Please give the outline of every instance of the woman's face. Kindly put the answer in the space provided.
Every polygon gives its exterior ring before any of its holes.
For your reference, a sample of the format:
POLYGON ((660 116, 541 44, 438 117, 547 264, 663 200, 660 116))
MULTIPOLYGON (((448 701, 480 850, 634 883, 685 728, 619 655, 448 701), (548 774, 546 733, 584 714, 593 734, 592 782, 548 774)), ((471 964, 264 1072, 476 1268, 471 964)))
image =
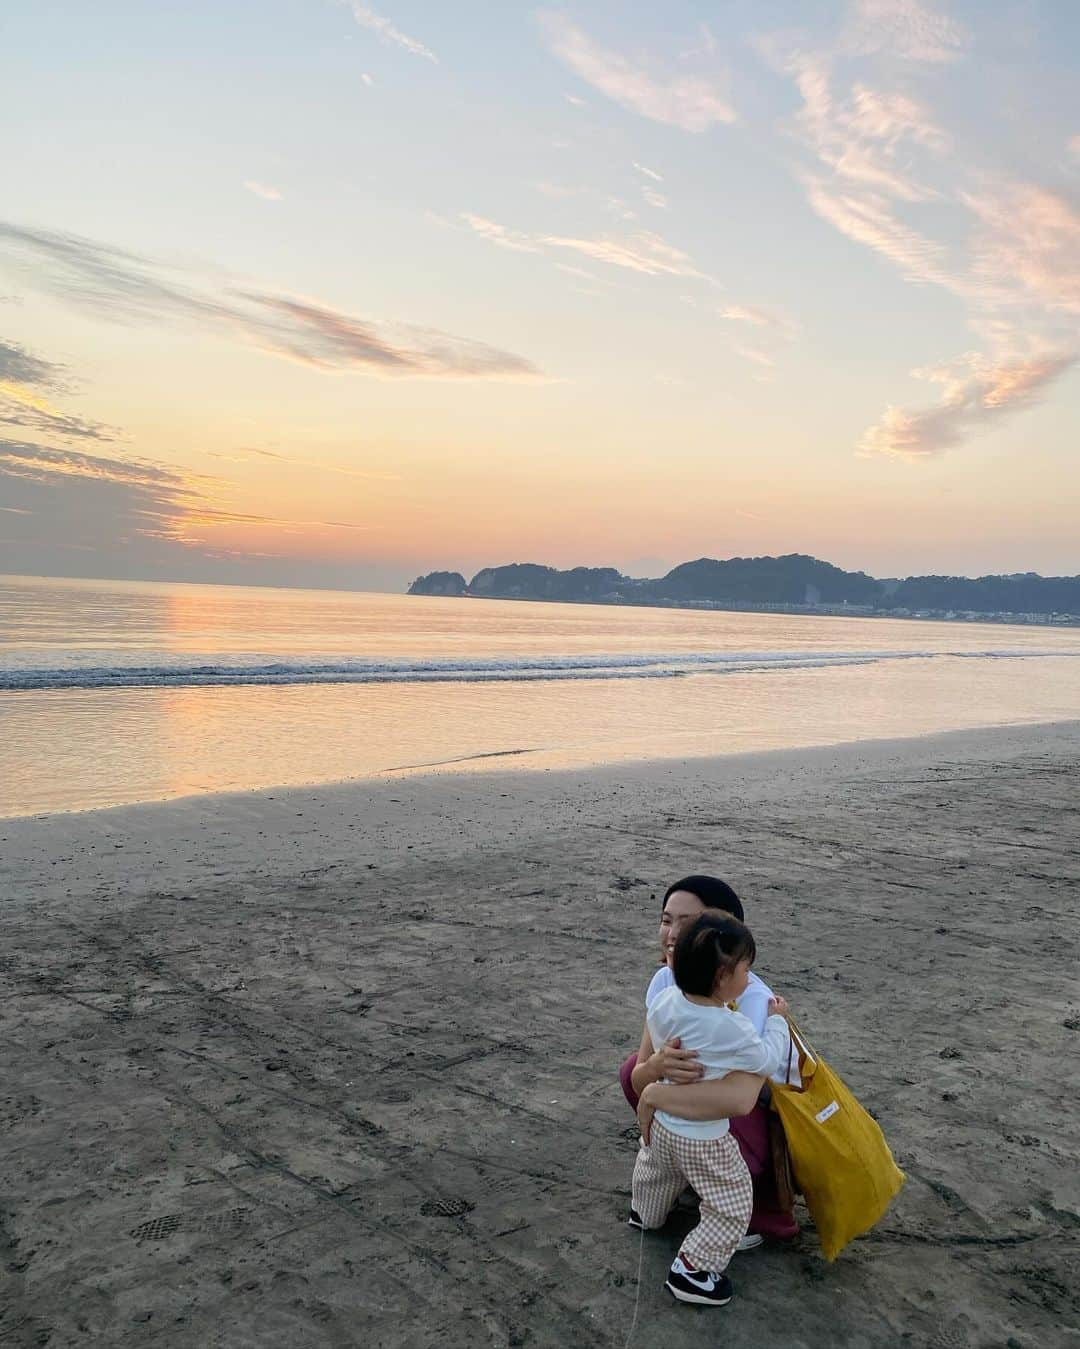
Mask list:
POLYGON ((681 932, 706 911, 706 906, 694 895, 686 891, 675 891, 670 895, 665 904, 660 925, 660 942, 662 959, 669 965, 675 944, 681 932))

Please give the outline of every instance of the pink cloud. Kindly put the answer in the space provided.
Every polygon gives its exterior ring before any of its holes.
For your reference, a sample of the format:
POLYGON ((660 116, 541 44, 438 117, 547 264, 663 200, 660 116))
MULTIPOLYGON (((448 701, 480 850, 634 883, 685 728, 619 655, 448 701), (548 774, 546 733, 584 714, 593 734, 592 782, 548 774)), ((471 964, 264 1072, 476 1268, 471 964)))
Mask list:
POLYGON ((1080 312, 1080 213, 1060 195, 1033 183, 1000 185, 996 190, 966 193, 962 199, 980 223, 973 244, 973 273, 1004 302, 1033 302, 1051 311, 1080 312))
POLYGON ((587 83, 624 107, 650 119, 696 133, 703 132, 712 126, 736 122, 736 113, 714 80, 684 74, 664 75, 650 70, 646 64, 600 46, 562 14, 544 11, 539 17, 540 26, 553 53, 587 83))
POLYGON ((31 285, 105 321, 193 328, 245 341, 275 355, 325 370, 352 370, 387 376, 418 378, 538 378, 541 372, 525 358, 475 340, 405 323, 355 316, 314 301, 263 291, 223 288, 219 275, 177 269, 155 260, 69 234, 0 222, 0 254, 7 254, 17 272, 31 285))

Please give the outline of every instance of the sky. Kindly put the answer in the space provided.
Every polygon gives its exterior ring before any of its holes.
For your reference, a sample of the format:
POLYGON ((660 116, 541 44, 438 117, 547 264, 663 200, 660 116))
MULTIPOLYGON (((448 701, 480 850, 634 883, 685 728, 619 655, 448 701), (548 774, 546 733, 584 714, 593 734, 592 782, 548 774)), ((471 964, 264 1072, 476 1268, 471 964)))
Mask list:
POLYGON ((192 0, 182 7, 118 0, 15 0, 0 19, 0 113, 6 133, 0 197, 0 572, 395 590, 429 569, 474 570, 513 561, 612 566, 652 577, 687 559, 803 552, 876 575, 1080 572, 1080 102, 1080 7, 1051 0, 666 0, 598 0, 566 5, 420 0, 192 0))

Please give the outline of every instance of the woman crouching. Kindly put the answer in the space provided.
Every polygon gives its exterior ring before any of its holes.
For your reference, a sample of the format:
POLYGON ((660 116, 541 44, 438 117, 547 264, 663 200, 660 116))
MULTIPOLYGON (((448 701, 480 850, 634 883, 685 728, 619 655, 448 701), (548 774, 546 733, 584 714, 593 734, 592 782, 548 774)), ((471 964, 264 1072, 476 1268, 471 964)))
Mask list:
MULTIPOLYGON (((769 1110, 762 1089, 767 1085, 762 1077, 739 1072, 720 1080, 701 1081, 702 1067, 693 1051, 680 1046, 678 1039, 665 1044, 654 1044, 645 1025, 639 1050, 628 1058, 620 1069, 620 1080, 630 1107, 636 1110, 643 1095, 645 1106, 654 1106, 682 1119, 695 1120, 731 1119, 731 1128, 754 1181, 754 1205, 749 1230, 738 1248, 745 1251, 761 1244, 763 1239, 788 1240, 798 1235, 798 1226, 790 1206, 778 1197, 771 1151, 769 1110)), ((660 932, 661 962, 645 994, 645 1011, 665 988, 672 986, 671 955, 679 934, 705 912, 725 914, 744 922, 743 904, 732 888, 719 878, 694 874, 672 883, 663 898, 660 932)), ((772 990, 752 972, 745 991, 737 1000, 737 1007, 763 1035, 772 990)), ((798 1083, 798 1066, 785 1064, 774 1080, 798 1083)))

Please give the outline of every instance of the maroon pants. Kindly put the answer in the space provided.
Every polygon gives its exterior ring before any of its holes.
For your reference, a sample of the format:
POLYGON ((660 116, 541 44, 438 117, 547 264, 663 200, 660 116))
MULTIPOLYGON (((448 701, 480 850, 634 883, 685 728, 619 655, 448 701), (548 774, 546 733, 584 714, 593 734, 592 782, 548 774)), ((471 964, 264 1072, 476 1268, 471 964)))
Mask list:
MULTIPOLYGON (((773 1176, 767 1129, 768 1107, 759 1102, 749 1115, 730 1119, 730 1128, 751 1174, 753 1185, 753 1209, 748 1231, 772 1239, 791 1239, 799 1230, 793 1213, 779 1206, 773 1176)), ((638 1057, 634 1053, 621 1066, 619 1074, 621 1086, 632 1109, 637 1109, 638 1097, 630 1079, 638 1057)))

